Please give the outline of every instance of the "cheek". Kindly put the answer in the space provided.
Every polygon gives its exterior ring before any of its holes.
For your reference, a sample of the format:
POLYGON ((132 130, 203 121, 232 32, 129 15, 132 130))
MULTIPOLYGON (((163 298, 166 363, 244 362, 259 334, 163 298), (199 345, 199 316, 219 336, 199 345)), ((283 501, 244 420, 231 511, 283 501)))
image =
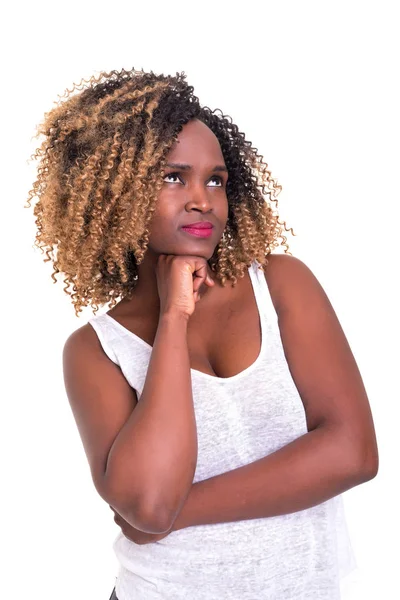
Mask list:
POLYGON ((170 216, 163 214, 162 216, 159 214, 154 216, 149 226, 149 245, 157 252, 163 252, 166 248, 170 248, 180 242, 179 223, 175 214, 170 216))
POLYGON ((159 196, 158 200, 157 200, 153 214, 153 219, 155 224, 168 222, 172 224, 177 217, 178 207, 177 199, 175 197, 175 202, 171 193, 168 194, 165 190, 159 196))

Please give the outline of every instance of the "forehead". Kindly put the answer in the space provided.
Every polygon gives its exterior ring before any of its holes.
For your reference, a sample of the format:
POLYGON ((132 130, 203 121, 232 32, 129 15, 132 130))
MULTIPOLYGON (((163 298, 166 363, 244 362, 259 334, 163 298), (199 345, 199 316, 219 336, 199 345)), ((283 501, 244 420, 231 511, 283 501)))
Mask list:
POLYGON ((169 161, 177 162, 182 160, 189 161, 193 164, 203 161, 214 161, 218 160, 224 162, 222 153, 218 139, 208 126, 198 119, 193 119, 184 125, 168 155, 169 161))

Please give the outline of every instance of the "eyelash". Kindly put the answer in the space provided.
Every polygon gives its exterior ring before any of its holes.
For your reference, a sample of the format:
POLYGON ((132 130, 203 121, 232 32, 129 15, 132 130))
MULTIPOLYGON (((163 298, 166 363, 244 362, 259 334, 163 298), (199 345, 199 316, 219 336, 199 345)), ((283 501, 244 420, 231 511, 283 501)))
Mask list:
MULTIPOLYGON (((220 181, 221 185, 222 186, 214 186, 217 187, 223 187, 224 183, 223 178, 219 176, 212 176, 211 179, 217 179, 220 181)), ((172 172, 167 174, 164 176, 164 180, 167 177, 178 176, 176 177, 180 178, 178 172, 172 172)))

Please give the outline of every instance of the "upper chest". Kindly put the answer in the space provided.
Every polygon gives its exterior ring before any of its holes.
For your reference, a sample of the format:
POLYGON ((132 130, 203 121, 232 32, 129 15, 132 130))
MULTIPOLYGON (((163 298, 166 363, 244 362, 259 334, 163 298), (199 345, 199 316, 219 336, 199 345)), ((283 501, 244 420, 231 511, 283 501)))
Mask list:
MULTIPOLYGON (((193 314, 188 321, 187 338, 190 363, 191 368, 215 377, 225 378, 232 377, 245 370, 256 361, 261 349, 262 333, 259 311, 250 274, 246 271, 244 277, 239 280, 234 288, 229 281, 225 287, 214 288, 197 303, 193 314)), ((153 347, 158 325, 158 316, 151 316, 139 310, 134 313, 119 309, 118 305, 108 313, 127 329, 153 347)), ((267 266, 264 272, 260 270, 260 276, 266 278, 274 306, 278 307, 278 283, 275 272, 267 266)))

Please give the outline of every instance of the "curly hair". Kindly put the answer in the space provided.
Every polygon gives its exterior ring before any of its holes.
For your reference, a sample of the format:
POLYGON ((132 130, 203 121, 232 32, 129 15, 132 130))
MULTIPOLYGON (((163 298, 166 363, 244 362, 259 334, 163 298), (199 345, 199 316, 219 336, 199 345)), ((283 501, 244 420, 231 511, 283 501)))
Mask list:
POLYGON ((68 89, 37 127, 36 138, 43 134, 45 139, 30 158, 38 161, 37 178, 28 196, 28 209, 33 198, 38 200, 34 207, 36 229, 35 246, 48 256, 43 262, 53 261, 52 279, 56 284, 55 274, 64 273, 65 291, 70 296, 77 316, 84 306, 90 305, 95 315, 101 305, 115 306, 118 298, 131 298, 138 279, 137 267, 143 260, 148 245, 149 228, 163 182, 167 156, 179 133, 189 120, 196 118, 205 123, 217 137, 229 174, 226 190, 228 202, 228 221, 222 237, 208 263, 224 287, 228 279, 234 287, 255 258, 262 265, 268 264, 268 256, 281 240, 286 252, 290 255, 281 224, 294 235, 279 219, 265 195, 278 205, 276 197, 282 189, 257 151, 228 116, 218 109, 201 106, 183 72, 174 76, 123 69, 119 71, 103 72, 68 89))

